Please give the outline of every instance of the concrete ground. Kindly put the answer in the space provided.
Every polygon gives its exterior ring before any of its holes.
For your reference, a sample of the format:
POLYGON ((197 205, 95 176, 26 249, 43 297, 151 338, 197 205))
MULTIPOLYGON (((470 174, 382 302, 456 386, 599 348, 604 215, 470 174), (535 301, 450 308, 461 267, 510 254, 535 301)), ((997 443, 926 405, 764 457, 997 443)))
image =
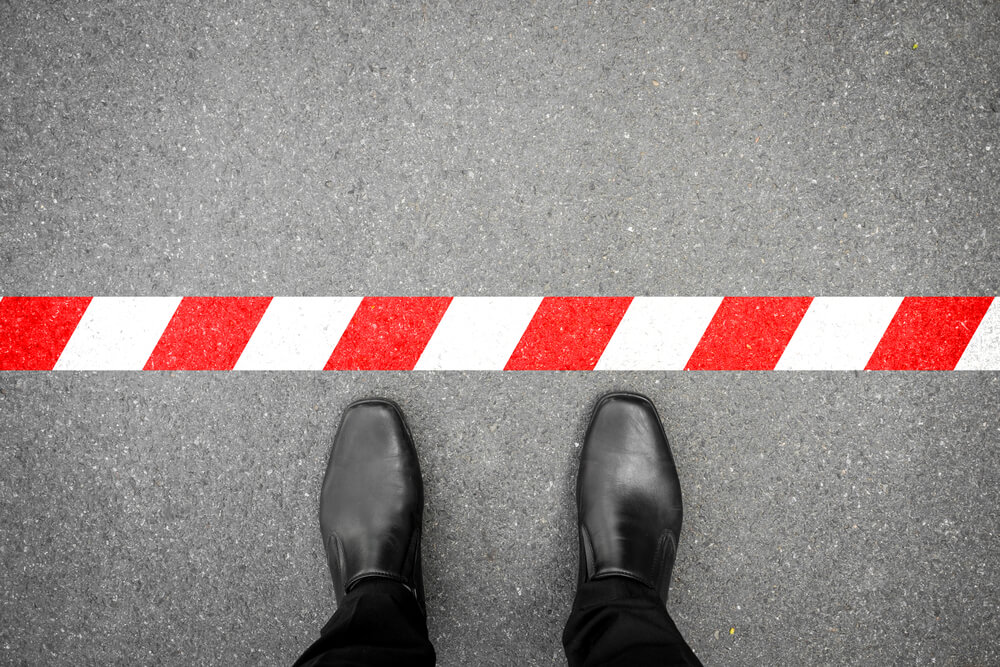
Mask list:
MULTIPOLYGON (((9 0, 0 9, 0 293, 35 295, 448 295, 997 294, 1000 277, 1000 6, 995 2, 668 3, 540 2, 496 10, 477 3, 49 3, 9 0)), ((0 664, 291 664, 334 608, 315 514, 326 453, 343 407, 354 398, 381 394, 402 403, 419 446, 428 495, 424 547, 430 629, 442 665, 564 665, 559 636, 572 599, 576 564, 573 486, 578 449, 590 408, 601 392, 622 388, 647 393, 660 409, 681 473, 687 513, 669 609, 696 652, 709 665, 997 664, 1000 660, 1000 374, 994 373, 1 373, 0 394, 0 664)))

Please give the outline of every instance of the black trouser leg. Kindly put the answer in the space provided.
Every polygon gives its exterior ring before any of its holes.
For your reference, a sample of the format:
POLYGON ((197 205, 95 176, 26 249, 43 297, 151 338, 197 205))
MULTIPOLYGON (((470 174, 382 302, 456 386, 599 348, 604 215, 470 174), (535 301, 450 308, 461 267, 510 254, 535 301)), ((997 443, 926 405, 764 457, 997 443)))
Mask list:
POLYGON ((611 577, 588 582, 579 587, 572 611, 564 630, 563 641, 570 667, 624 666, 633 667, 673 665, 701 666, 700 662, 683 638, 654 590, 625 577, 611 577))
POLYGON ((321 637, 303 653, 294 667, 340 666, 363 667, 397 667, 401 665, 434 666, 436 658, 434 648, 430 642, 425 619, 412 592, 399 583, 387 580, 372 579, 362 582, 345 596, 338 608, 321 632, 321 637))

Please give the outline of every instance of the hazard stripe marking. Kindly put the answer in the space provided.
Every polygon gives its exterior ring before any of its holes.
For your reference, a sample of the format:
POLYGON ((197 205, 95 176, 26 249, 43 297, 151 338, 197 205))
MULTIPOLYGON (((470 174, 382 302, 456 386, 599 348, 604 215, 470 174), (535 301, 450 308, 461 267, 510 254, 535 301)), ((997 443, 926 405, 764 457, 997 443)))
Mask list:
POLYGON ((722 301, 722 297, 636 297, 629 307, 597 364, 594 370, 683 370, 698 343, 722 301))
POLYGON ((181 301, 181 297, 94 297, 55 366, 55 370, 142 370, 181 301))
POLYGON ((505 370, 593 370, 631 302, 633 297, 546 297, 542 301, 506 365, 505 370))
POLYGON ((956 370, 1000 370, 1000 299, 994 298, 989 308, 972 338, 959 362, 956 366, 956 370))
POLYGON ((542 297, 456 297, 446 311, 435 332, 416 365, 414 370, 496 370, 503 369, 540 304, 542 297))
POLYGON ((89 304, 92 297, 9 297, 0 298, 0 370, 49 370, 53 369, 89 304))
POLYGON ((366 297, 362 301, 325 366, 325 370, 412 370, 452 300, 452 297, 366 297))
POLYGON ((954 370, 992 301, 992 297, 906 297, 903 301, 866 366, 867 370, 954 370))
POLYGON ((818 297, 813 300, 776 366, 776 370, 863 370, 902 301, 902 297, 818 297))
POLYGON ((685 367, 688 370, 769 370, 774 368, 810 304, 812 297, 725 297, 685 367))
POLYGON ((340 298, 336 297, 274 297, 235 366, 234 370, 322 370, 361 302, 361 297, 340 298))
POLYGON ((939 370, 1000 371, 1000 301, 991 296, 899 297, 111 297, 52 297, 0 296, 0 371, 268 370, 289 371, 338 370, 604 370, 613 371, 742 370, 832 371, 841 370, 939 370))
POLYGON ((268 306, 272 297, 184 297, 146 363, 144 370, 229 370, 233 368, 268 306))

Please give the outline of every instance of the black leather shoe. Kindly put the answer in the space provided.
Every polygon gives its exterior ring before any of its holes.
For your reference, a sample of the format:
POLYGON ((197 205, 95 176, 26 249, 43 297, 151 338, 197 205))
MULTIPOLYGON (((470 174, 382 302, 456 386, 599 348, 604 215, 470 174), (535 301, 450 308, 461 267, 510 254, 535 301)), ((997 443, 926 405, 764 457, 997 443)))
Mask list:
POLYGON ((682 523, 682 504, 679 480, 667 439, 655 408, 646 397, 628 393, 611 393, 600 399, 593 413, 581 455, 577 486, 580 556, 579 583, 612 576, 627 577, 653 588, 665 604, 682 523))
POLYGON ((423 501, 423 489, 417 454, 409 431, 398 406, 386 400, 372 399, 354 402, 345 410, 332 447, 321 493, 319 515, 323 539, 338 604, 353 587, 363 580, 377 578, 397 581, 411 590, 424 610, 420 549, 423 501))

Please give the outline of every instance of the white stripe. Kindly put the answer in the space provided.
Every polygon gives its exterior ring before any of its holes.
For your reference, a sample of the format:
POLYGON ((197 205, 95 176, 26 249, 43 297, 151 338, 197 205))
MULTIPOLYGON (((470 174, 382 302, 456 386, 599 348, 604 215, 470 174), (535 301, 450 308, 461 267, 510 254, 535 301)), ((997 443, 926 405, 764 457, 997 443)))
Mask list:
POLYGON ((96 297, 92 300, 54 367, 55 370, 142 370, 181 301, 181 297, 96 297))
POLYGON ((984 317, 969 343, 955 370, 1000 370, 1000 297, 995 297, 984 317))
POLYGON ((632 302, 596 366, 594 370, 683 370, 722 301, 722 297, 636 297, 632 302))
POLYGON ((506 364, 541 302, 542 297, 456 297, 452 301, 416 365, 414 370, 502 370, 506 364))
POLYGON ((902 297, 817 297, 812 302, 776 366, 776 370, 863 370, 866 366, 902 301, 902 297))
POLYGON ((362 297, 274 297, 235 366, 234 370, 322 370, 361 302, 362 297))

